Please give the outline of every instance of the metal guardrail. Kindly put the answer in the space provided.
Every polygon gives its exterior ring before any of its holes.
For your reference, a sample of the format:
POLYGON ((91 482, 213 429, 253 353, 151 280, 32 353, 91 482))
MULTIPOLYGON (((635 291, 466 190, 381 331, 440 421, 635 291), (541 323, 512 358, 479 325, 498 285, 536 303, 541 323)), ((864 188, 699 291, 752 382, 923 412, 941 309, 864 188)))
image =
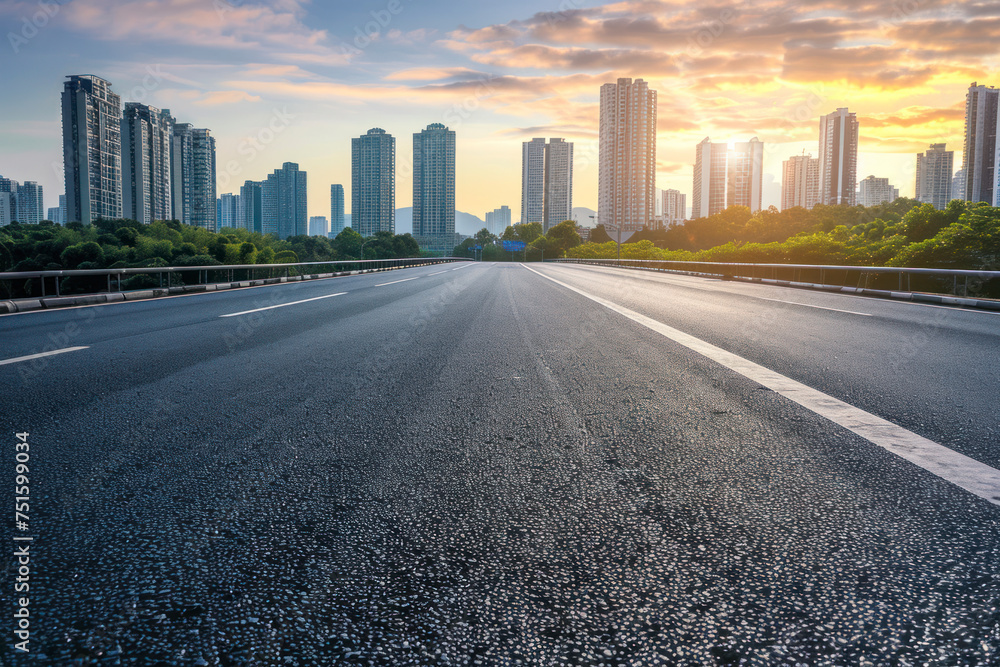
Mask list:
POLYGON ((892 289, 893 285, 898 292, 914 292, 914 282, 920 288, 939 287, 949 283, 952 295, 968 297, 970 292, 970 283, 977 288, 987 281, 1000 280, 1000 271, 980 270, 959 270, 924 268, 820 265, 732 263, 663 260, 571 259, 546 260, 551 262, 652 269, 681 273, 740 278, 783 281, 835 286, 854 287, 858 289, 892 289), (959 294, 960 285, 964 293, 959 294))
MULTIPOLYGON (((158 275, 160 287, 171 287, 173 274, 191 274, 197 272, 197 282, 184 284, 208 284, 210 273, 222 273, 229 278, 222 282, 237 282, 233 275, 238 271, 248 271, 247 277, 239 280, 256 280, 258 271, 268 271, 267 279, 276 277, 270 274, 276 270, 287 278, 291 269, 301 267, 340 267, 336 273, 353 270, 364 271, 383 270, 458 261, 470 261, 464 258, 446 257, 429 258, 380 259, 374 260, 341 260, 325 262, 303 262, 297 263, 164 267, 147 267, 129 268, 16 272, 0 272, 0 281, 41 280, 41 297, 46 297, 46 279, 52 278, 55 285, 55 296, 61 296, 60 285, 61 278, 106 276, 107 282, 107 293, 121 292, 122 276, 147 275, 158 275)), ((311 275, 325 272, 317 271, 299 275, 311 275)))

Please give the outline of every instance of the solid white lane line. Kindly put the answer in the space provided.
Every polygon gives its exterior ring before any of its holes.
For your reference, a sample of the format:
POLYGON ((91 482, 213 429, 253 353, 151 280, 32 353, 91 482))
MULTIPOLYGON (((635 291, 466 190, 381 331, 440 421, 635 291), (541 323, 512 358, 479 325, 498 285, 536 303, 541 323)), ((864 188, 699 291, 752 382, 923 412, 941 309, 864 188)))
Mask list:
POLYGON ((35 354, 14 358, 4 360, 0 360, 0 365, 5 365, 23 362, 46 357, 58 355, 71 352, 89 349, 89 346, 76 346, 78 347, 73 347, 35 354))
POLYGON ((993 504, 1000 506, 1000 471, 892 423, 750 361, 639 313, 583 291, 525 266, 530 271, 634 321, 693 351, 698 353, 766 387, 840 426, 993 504))
POLYGON ((346 292, 328 295, 292 302, 265 307, 235 313, 220 315, 221 318, 235 317, 289 306, 340 296, 347 294, 346 292))
POLYGON ((415 277, 384 283, 375 285, 375 287, 379 287, 401 283, 418 279, 420 276, 415 277))
POLYGON ((854 311, 833 308, 816 305, 802 303, 762 297, 751 297, 756 299, 806 307, 831 311, 862 316, 873 317, 873 315, 871 314, 854 311))

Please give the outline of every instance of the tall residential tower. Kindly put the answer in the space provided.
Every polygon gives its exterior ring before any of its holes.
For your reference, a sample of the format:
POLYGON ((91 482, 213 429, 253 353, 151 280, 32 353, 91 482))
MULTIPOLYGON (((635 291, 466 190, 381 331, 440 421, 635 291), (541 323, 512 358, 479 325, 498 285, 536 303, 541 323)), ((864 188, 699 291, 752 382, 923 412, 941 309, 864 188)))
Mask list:
POLYGON ((68 76, 62 95, 63 152, 68 222, 89 223, 98 218, 121 218, 123 213, 122 202, 121 123, 122 113, 120 96, 112 92, 110 82, 92 75, 68 76))
POLYGON ((622 231, 638 231, 655 219, 655 206, 657 95, 642 79, 620 78, 617 82, 602 85, 600 98, 598 223, 613 229, 619 226, 622 231))
POLYGON ((352 228, 363 236, 370 236, 382 230, 395 234, 395 138, 380 128, 373 128, 362 137, 352 139, 352 228))
POLYGON ((952 192, 954 172, 954 151, 946 151, 946 144, 932 144, 926 152, 917 155, 916 181, 915 198, 922 203, 930 203, 940 210, 944 209, 954 196, 952 192))
POLYGON ((851 113, 847 108, 838 108, 835 112, 821 117, 820 122, 819 147, 819 203, 831 205, 842 205, 854 206, 856 202, 857 176, 857 161, 859 130, 859 124, 855 113, 851 113))
POLYGON ((443 125, 435 122, 422 131, 413 135, 413 189, 412 234, 424 244, 454 246, 455 232, 456 134, 443 125))

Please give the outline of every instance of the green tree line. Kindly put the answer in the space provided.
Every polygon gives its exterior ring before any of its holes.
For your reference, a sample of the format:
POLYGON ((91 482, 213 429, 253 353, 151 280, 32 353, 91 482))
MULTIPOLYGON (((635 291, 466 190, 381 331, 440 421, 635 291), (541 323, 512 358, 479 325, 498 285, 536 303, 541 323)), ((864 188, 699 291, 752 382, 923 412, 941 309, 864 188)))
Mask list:
MULTIPOLYGON (((63 226, 47 221, 34 225, 13 223, 0 228, 0 272, 177 266, 205 266, 251 264, 274 264, 365 259, 390 259, 422 256, 417 241, 409 234, 397 235, 382 231, 366 239, 351 228, 344 229, 335 239, 313 236, 296 236, 283 240, 272 234, 266 235, 242 229, 222 229, 217 233, 175 221, 157 221, 148 225, 132 220, 96 220, 93 224, 69 223, 63 226)), ((122 282, 125 290, 151 286, 154 279, 139 275, 122 282)), ((73 279, 67 279, 66 290, 72 290, 73 279)))
POLYGON ((525 223, 509 226, 499 238, 484 228, 454 248, 453 257, 480 258, 485 261, 534 261, 567 257, 566 252, 582 243, 573 220, 567 220, 550 228, 544 235, 542 223, 525 223), (502 249, 502 241, 520 241, 526 244, 526 251, 513 253, 502 249), (473 250, 477 245, 482 247, 481 251, 473 250))
MULTIPOLYGON (((716 215, 691 221, 665 230, 644 230, 635 234, 621 248, 621 258, 691 261, 887 266, 981 270, 1000 270, 1000 209, 984 204, 954 200, 942 211, 912 199, 900 198, 894 202, 875 207, 817 206, 810 210, 795 208, 779 211, 773 207, 755 214, 745 207, 732 207, 716 215)), ((567 257, 611 260, 617 256, 617 245, 600 225, 591 234, 591 242, 568 249, 567 257)))

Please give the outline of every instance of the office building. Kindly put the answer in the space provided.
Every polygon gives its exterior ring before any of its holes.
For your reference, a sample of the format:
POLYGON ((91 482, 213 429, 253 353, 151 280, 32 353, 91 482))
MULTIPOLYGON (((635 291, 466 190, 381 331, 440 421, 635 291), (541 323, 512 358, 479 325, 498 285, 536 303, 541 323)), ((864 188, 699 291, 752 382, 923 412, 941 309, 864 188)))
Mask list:
POLYGON ((819 154, 820 167, 819 172, 819 202, 824 204, 854 206, 856 202, 857 176, 857 160, 859 129, 859 124, 855 113, 851 113, 847 108, 839 108, 833 113, 820 117, 819 154))
POLYGON ((126 102, 121 125, 121 137, 123 192, 123 217, 148 224, 156 220, 173 220, 171 165, 174 119, 168 112, 144 104, 126 102))
POLYGON ((274 171, 263 184, 262 190, 263 210, 263 229, 265 234, 277 234, 280 239, 286 239, 292 236, 308 235, 307 192, 307 172, 301 171, 297 163, 285 162, 281 168, 274 171))
POLYGON ((60 211, 59 207, 48 207, 47 210, 47 214, 46 219, 57 224, 62 224, 60 221, 60 211))
POLYGON ((433 123, 422 131, 413 135, 413 188, 412 233, 422 244, 435 245, 454 245, 455 226, 456 134, 441 123, 433 123))
POLYGON ((898 189, 891 186, 888 178, 878 178, 874 176, 869 176, 860 182, 857 197, 857 204, 867 207, 876 206, 887 203, 891 203, 899 197, 898 189))
POLYGON ((926 152, 917 155, 915 198, 922 203, 930 203, 940 210, 944 209, 953 197, 952 193, 954 165, 954 151, 946 151, 946 144, 931 144, 926 152))
POLYGON ((202 227, 214 232, 218 230, 216 183, 216 154, 215 141, 208 129, 196 129, 190 124, 174 124, 171 163, 172 197, 173 201, 173 218, 185 224, 202 227))
POLYGON ((485 214, 485 221, 487 230, 492 234, 500 237, 512 223, 512 210, 505 205, 485 214))
POLYGON ((395 139, 381 128, 373 128, 364 136, 352 139, 352 227, 363 236, 370 236, 380 231, 387 231, 395 235, 395 139))
POLYGON ((263 234, 263 186, 261 182, 247 180, 240 189, 239 204, 241 211, 238 222, 241 227, 249 231, 263 234))
POLYGON ((62 110, 64 173, 67 202, 67 221, 89 223, 98 218, 115 219, 122 217, 121 126, 122 112, 120 96, 111 91, 111 83, 96 76, 81 75, 67 77, 61 99, 62 110))
POLYGON ((785 210, 795 207, 800 207, 810 210, 818 203, 819 187, 819 160, 814 158, 809 153, 797 156, 793 156, 783 163, 782 194, 781 210, 785 210))
POLYGON ((622 78, 601 87, 600 100, 598 210, 598 223, 612 230, 619 228, 623 231, 638 231, 652 221, 655 216, 657 94, 641 79, 622 78))
POLYGON ((734 143, 734 149, 728 159, 727 206, 741 206, 750 208, 752 214, 760 211, 762 207, 763 161, 764 145, 758 138, 754 137, 748 142, 738 142, 734 143))
POLYGON ((661 192, 661 218, 665 226, 668 226, 682 223, 687 219, 686 210, 686 195, 675 189, 666 189, 661 192))
POLYGON ((997 148, 998 102, 1000 98, 1000 90, 993 87, 981 86, 974 82, 968 90, 966 101, 965 130, 963 152, 963 168, 965 179, 963 199, 970 202, 988 202, 995 206, 997 148))
POLYGON ((717 214, 725 210, 728 185, 727 179, 728 147, 727 143, 713 143, 707 136, 696 148, 696 156, 694 168, 693 189, 692 218, 696 219, 717 214))
POLYGON ((331 187, 331 207, 330 228, 329 237, 334 239, 346 227, 345 204, 345 197, 343 185, 334 183, 331 187))

